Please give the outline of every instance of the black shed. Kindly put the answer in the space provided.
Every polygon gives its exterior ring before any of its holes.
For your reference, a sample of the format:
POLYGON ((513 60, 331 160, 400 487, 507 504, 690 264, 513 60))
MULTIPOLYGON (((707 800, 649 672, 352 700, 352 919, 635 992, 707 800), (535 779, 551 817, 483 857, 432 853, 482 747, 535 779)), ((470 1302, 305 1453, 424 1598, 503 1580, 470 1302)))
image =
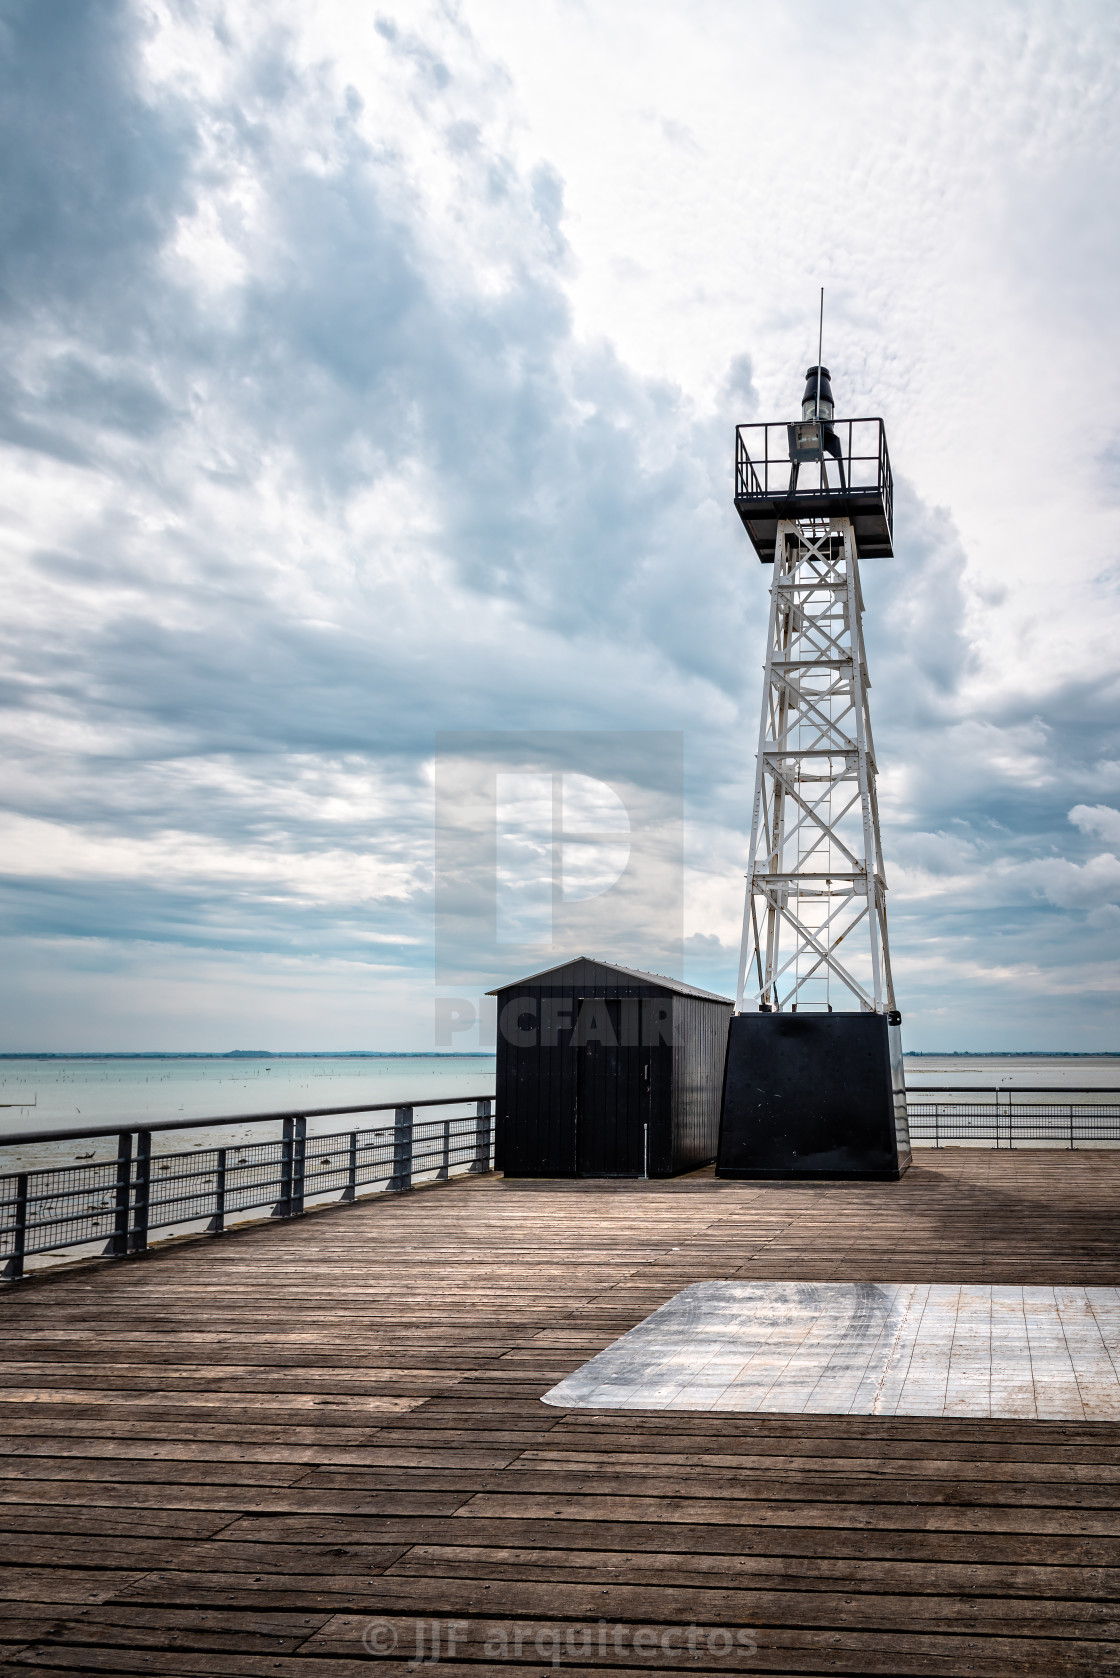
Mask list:
POLYGON ((733 1004, 727 999, 668 978, 582 957, 491 991, 497 999, 496 1167, 508 1176, 558 1177, 671 1176, 712 1161, 716 1156, 726 1043, 733 1004))

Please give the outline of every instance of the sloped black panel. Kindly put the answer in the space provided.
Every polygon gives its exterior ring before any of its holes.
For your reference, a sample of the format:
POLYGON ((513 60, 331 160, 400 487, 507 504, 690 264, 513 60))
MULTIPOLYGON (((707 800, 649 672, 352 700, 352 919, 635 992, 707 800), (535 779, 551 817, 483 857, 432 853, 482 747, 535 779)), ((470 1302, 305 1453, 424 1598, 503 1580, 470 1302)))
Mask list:
POLYGON ((716 1175, 743 1178, 789 1178, 796 1177, 897 1179, 909 1163, 903 1104, 900 1110, 900 1134, 896 1127, 896 1104, 887 1019, 879 1014, 769 1014, 737 1014, 730 1023, 716 1175))

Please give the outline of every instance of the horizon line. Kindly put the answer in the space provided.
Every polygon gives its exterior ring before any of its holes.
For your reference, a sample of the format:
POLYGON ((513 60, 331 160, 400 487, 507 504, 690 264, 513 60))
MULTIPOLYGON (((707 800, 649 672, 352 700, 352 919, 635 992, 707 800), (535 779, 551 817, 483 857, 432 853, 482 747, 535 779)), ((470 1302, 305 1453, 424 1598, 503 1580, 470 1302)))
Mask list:
MULTIPOLYGON (((274 1051, 252 1049, 179 1051, 76 1050, 64 1051, 0 1051, 0 1061, 70 1059, 239 1059, 392 1058, 412 1059, 421 1058, 493 1058, 494 1048, 464 1050, 374 1050, 274 1051)), ((1120 1058, 1120 1050, 950 1050, 903 1050, 904 1058, 1120 1058)))

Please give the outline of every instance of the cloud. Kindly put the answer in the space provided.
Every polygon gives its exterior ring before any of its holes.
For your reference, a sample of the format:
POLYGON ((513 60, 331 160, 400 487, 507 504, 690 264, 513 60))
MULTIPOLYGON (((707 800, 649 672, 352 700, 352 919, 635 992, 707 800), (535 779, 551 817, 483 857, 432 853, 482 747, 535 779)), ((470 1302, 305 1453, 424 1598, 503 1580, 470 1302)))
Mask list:
MULTIPOLYGON (((13 972, 40 998, 37 1017, 20 1003, 17 1047, 84 1029, 79 946, 93 976, 123 962, 142 991, 145 966, 212 1031, 214 1011, 197 1003, 209 974, 257 1026, 276 961, 286 997, 306 973, 305 1045, 336 1044, 331 986, 414 998, 412 1043, 430 1045, 432 746, 435 729, 684 729, 687 739, 689 975, 719 990, 734 982, 769 573, 755 561, 729 502, 729 422, 771 410, 778 367, 808 365, 777 298, 693 359, 708 370, 690 386, 672 355, 651 366, 611 310, 587 314, 588 202, 582 176, 533 145, 517 71, 501 64, 489 8, 405 8, 378 21, 327 4, 311 33, 297 7, 29 0, 7 7, 0 38, 0 139, 10 183, 0 224, 0 541, 8 577, 0 719, 6 760, 0 891, 20 956, 13 972)), ((1114 678, 1077 662, 1056 669, 1022 653, 992 655, 1006 573, 978 578, 970 536, 912 474, 898 476, 896 560, 864 568, 867 628, 896 958, 911 988, 907 1014, 969 1029, 987 973, 1034 1002, 1051 971, 1070 996, 1079 961, 1101 1022, 1107 1020, 1108 926, 1092 918, 1115 894, 1110 865, 1069 831, 1108 841, 1099 765, 1120 759, 1120 690, 1114 678)), ((851 391, 878 381, 906 415, 928 366, 903 369, 853 282, 837 303, 851 391)), ((659 330, 726 306, 673 293, 685 235, 610 251, 664 284, 659 330)), ((648 120, 634 122, 705 190, 711 150, 703 111, 648 120)))
POLYGON ((1103 838, 1111 842, 1120 842, 1120 811, 1105 805, 1088 806, 1084 805, 1077 805, 1069 811, 1069 820, 1084 833, 1103 838))

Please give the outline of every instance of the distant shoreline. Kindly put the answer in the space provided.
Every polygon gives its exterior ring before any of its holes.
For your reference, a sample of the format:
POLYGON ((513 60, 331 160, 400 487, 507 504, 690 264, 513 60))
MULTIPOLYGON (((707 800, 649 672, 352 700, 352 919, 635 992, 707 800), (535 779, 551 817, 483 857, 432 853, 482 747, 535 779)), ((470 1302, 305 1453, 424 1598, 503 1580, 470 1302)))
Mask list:
MULTIPOLYGON (((77 1060, 100 1061, 124 1060, 135 1061, 198 1060, 202 1061, 389 1059, 434 1059, 494 1058, 494 1050, 464 1050, 431 1051, 283 1051, 245 1050, 223 1051, 104 1051, 0 1052, 0 1062, 77 1060)), ((942 1059, 1096 1060, 1120 1059, 1120 1051, 907 1051, 903 1055, 908 1060, 923 1058, 942 1059)))
POLYGON ((374 1059, 436 1059, 493 1058, 493 1050, 475 1051, 288 1051, 278 1052, 239 1050, 235 1051, 150 1051, 0 1052, 0 1061, 27 1060, 45 1061, 62 1060, 214 1060, 237 1061, 251 1060, 374 1059))

